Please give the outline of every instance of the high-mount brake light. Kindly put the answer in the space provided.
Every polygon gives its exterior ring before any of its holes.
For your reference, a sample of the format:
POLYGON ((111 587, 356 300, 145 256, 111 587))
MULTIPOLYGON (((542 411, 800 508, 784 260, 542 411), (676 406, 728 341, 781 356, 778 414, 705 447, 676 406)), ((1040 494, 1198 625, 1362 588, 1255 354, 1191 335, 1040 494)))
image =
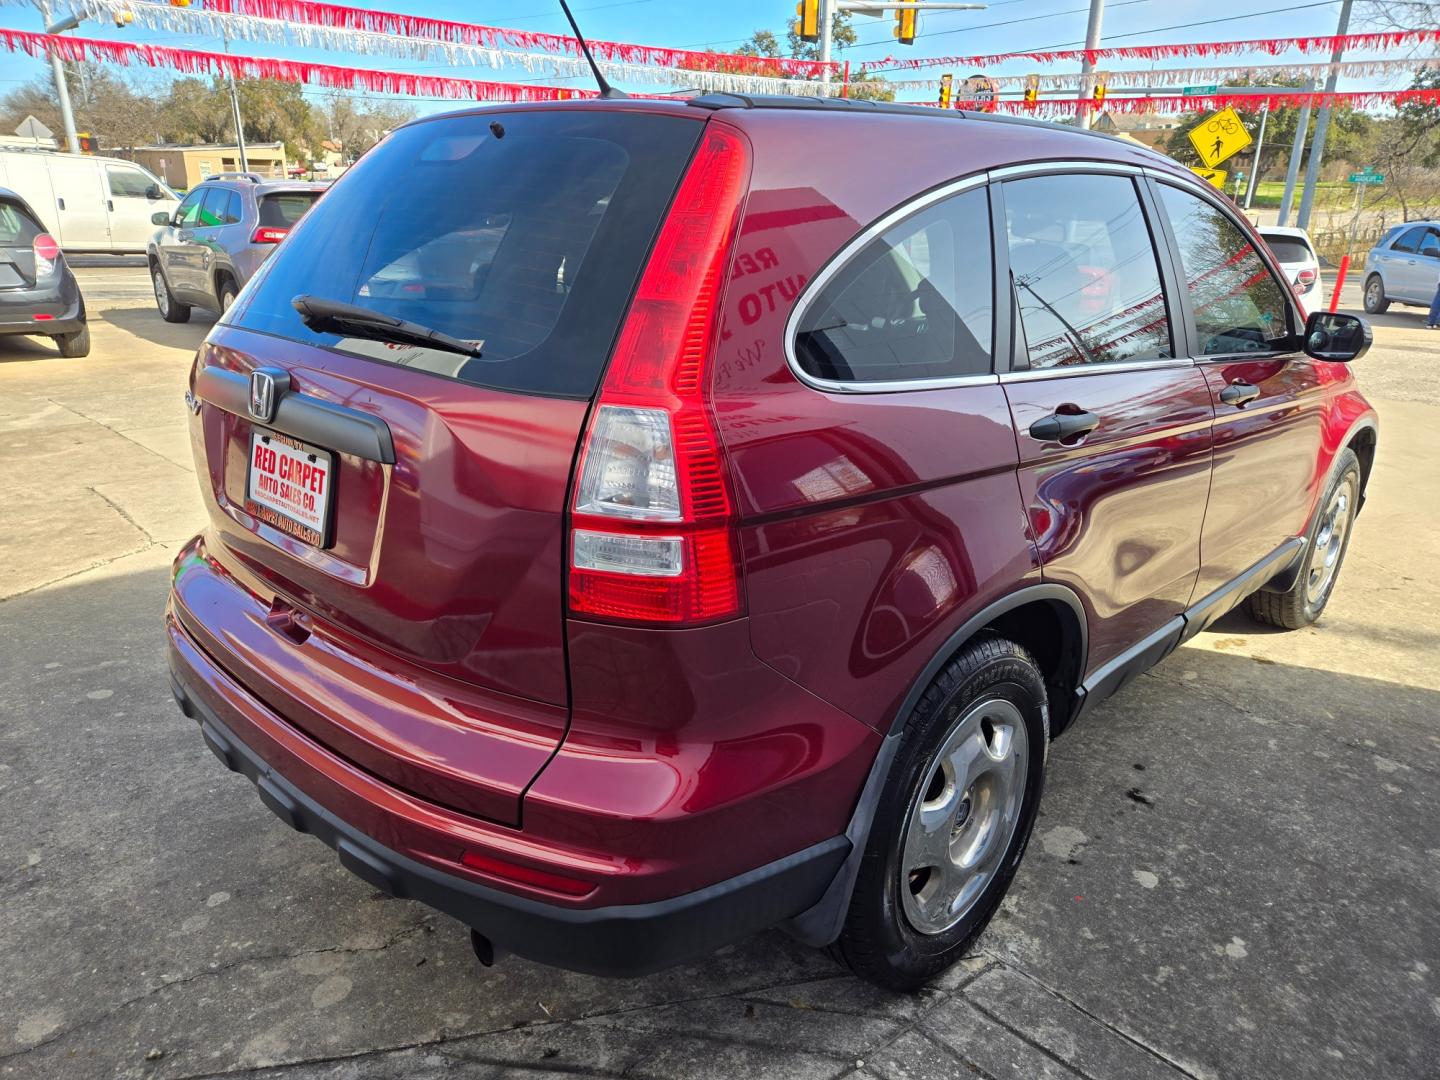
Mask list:
POLYGON ((711 360, 718 332, 719 312, 741 207, 748 190, 751 162, 747 141, 734 131, 711 122, 680 185, 632 301, 585 436, 572 514, 568 603, 575 614, 628 622, 693 625, 732 617, 740 613, 739 557, 730 484, 708 395, 711 360))

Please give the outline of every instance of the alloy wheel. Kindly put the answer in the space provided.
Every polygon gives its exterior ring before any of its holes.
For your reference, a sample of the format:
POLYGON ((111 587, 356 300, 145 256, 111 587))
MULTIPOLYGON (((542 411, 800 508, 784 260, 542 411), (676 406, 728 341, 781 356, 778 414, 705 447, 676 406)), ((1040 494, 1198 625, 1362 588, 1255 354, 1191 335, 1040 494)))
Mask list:
POLYGON ((1335 579, 1344 550, 1346 538, 1353 519, 1356 490, 1356 482, 1353 474, 1347 474, 1333 493, 1323 512, 1315 539, 1306 582, 1306 602, 1313 607, 1323 602, 1335 579))
POLYGON ((162 315, 169 315, 169 299, 168 290, 161 271, 157 267, 153 272, 152 280, 157 307, 162 315))
POLYGON ((942 933, 961 921, 997 874, 1018 824, 1026 786, 1029 740, 1020 710, 1008 700, 996 698, 973 704, 952 727, 929 764, 908 811, 904 832, 899 885, 905 916, 915 931, 930 935, 942 933))

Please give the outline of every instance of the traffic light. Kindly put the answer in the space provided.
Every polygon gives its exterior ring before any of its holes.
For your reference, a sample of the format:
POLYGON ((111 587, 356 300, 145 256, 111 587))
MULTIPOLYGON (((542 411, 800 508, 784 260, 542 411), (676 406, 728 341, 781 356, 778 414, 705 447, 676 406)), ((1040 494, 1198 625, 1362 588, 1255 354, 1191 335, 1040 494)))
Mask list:
POLYGON ((896 25, 894 29, 894 35, 900 44, 907 45, 914 44, 918 14, 913 6, 906 4, 895 10, 896 25))
POLYGON ((80 152, 86 154, 94 154, 99 148, 99 142, 98 138, 91 134, 86 132, 81 132, 76 135, 80 152))
POLYGON ((801 0, 796 4, 797 26, 798 36, 803 40, 811 42, 818 41, 820 34, 820 0, 801 0))
POLYGON ((1030 109, 1034 108, 1038 101, 1040 76, 1036 74, 1026 75, 1023 97, 1024 108, 1030 109))
POLYGON ((938 103, 941 108, 949 108, 951 104, 952 94, 952 88, 953 76, 949 73, 945 73, 940 80, 940 85, 938 103))
POLYGON ((1093 77, 1093 88, 1092 93, 1094 105, 1098 106, 1103 104, 1107 92, 1109 73, 1096 73, 1093 77))

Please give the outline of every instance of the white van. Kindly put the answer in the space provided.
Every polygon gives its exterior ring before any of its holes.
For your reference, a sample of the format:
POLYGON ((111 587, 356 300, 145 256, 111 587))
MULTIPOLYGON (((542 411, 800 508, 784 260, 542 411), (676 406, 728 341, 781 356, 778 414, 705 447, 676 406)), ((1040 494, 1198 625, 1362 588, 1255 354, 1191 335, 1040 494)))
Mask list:
POLYGON ((176 193, 142 166, 120 159, 38 151, 0 149, 0 185, 14 190, 28 202, 66 253, 143 253, 156 228, 150 218, 158 211, 172 213, 180 201, 176 193))

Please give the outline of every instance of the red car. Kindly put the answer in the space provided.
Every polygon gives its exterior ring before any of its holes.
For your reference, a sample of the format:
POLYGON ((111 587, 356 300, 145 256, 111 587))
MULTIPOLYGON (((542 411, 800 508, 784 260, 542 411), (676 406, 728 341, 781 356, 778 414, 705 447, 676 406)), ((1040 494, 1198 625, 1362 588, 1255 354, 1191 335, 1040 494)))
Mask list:
POLYGON ((211 522, 179 555, 166 619, 175 696, 214 752, 290 827, 319 836, 366 882, 462 919, 483 961, 500 948, 578 971, 638 975, 778 924, 882 986, 914 988, 955 960, 996 910, 1025 850, 1043 788, 1047 743, 1105 697, 1236 605, 1279 627, 1313 623, 1331 594, 1376 450, 1376 420, 1345 366, 1370 343, 1361 319, 1301 311, 1272 258, 1233 205, 1174 163, 1134 145, 1043 123, 884 104, 706 95, 684 102, 606 101, 466 111, 401 127, 333 186, 207 337, 192 370, 190 428, 211 522))

